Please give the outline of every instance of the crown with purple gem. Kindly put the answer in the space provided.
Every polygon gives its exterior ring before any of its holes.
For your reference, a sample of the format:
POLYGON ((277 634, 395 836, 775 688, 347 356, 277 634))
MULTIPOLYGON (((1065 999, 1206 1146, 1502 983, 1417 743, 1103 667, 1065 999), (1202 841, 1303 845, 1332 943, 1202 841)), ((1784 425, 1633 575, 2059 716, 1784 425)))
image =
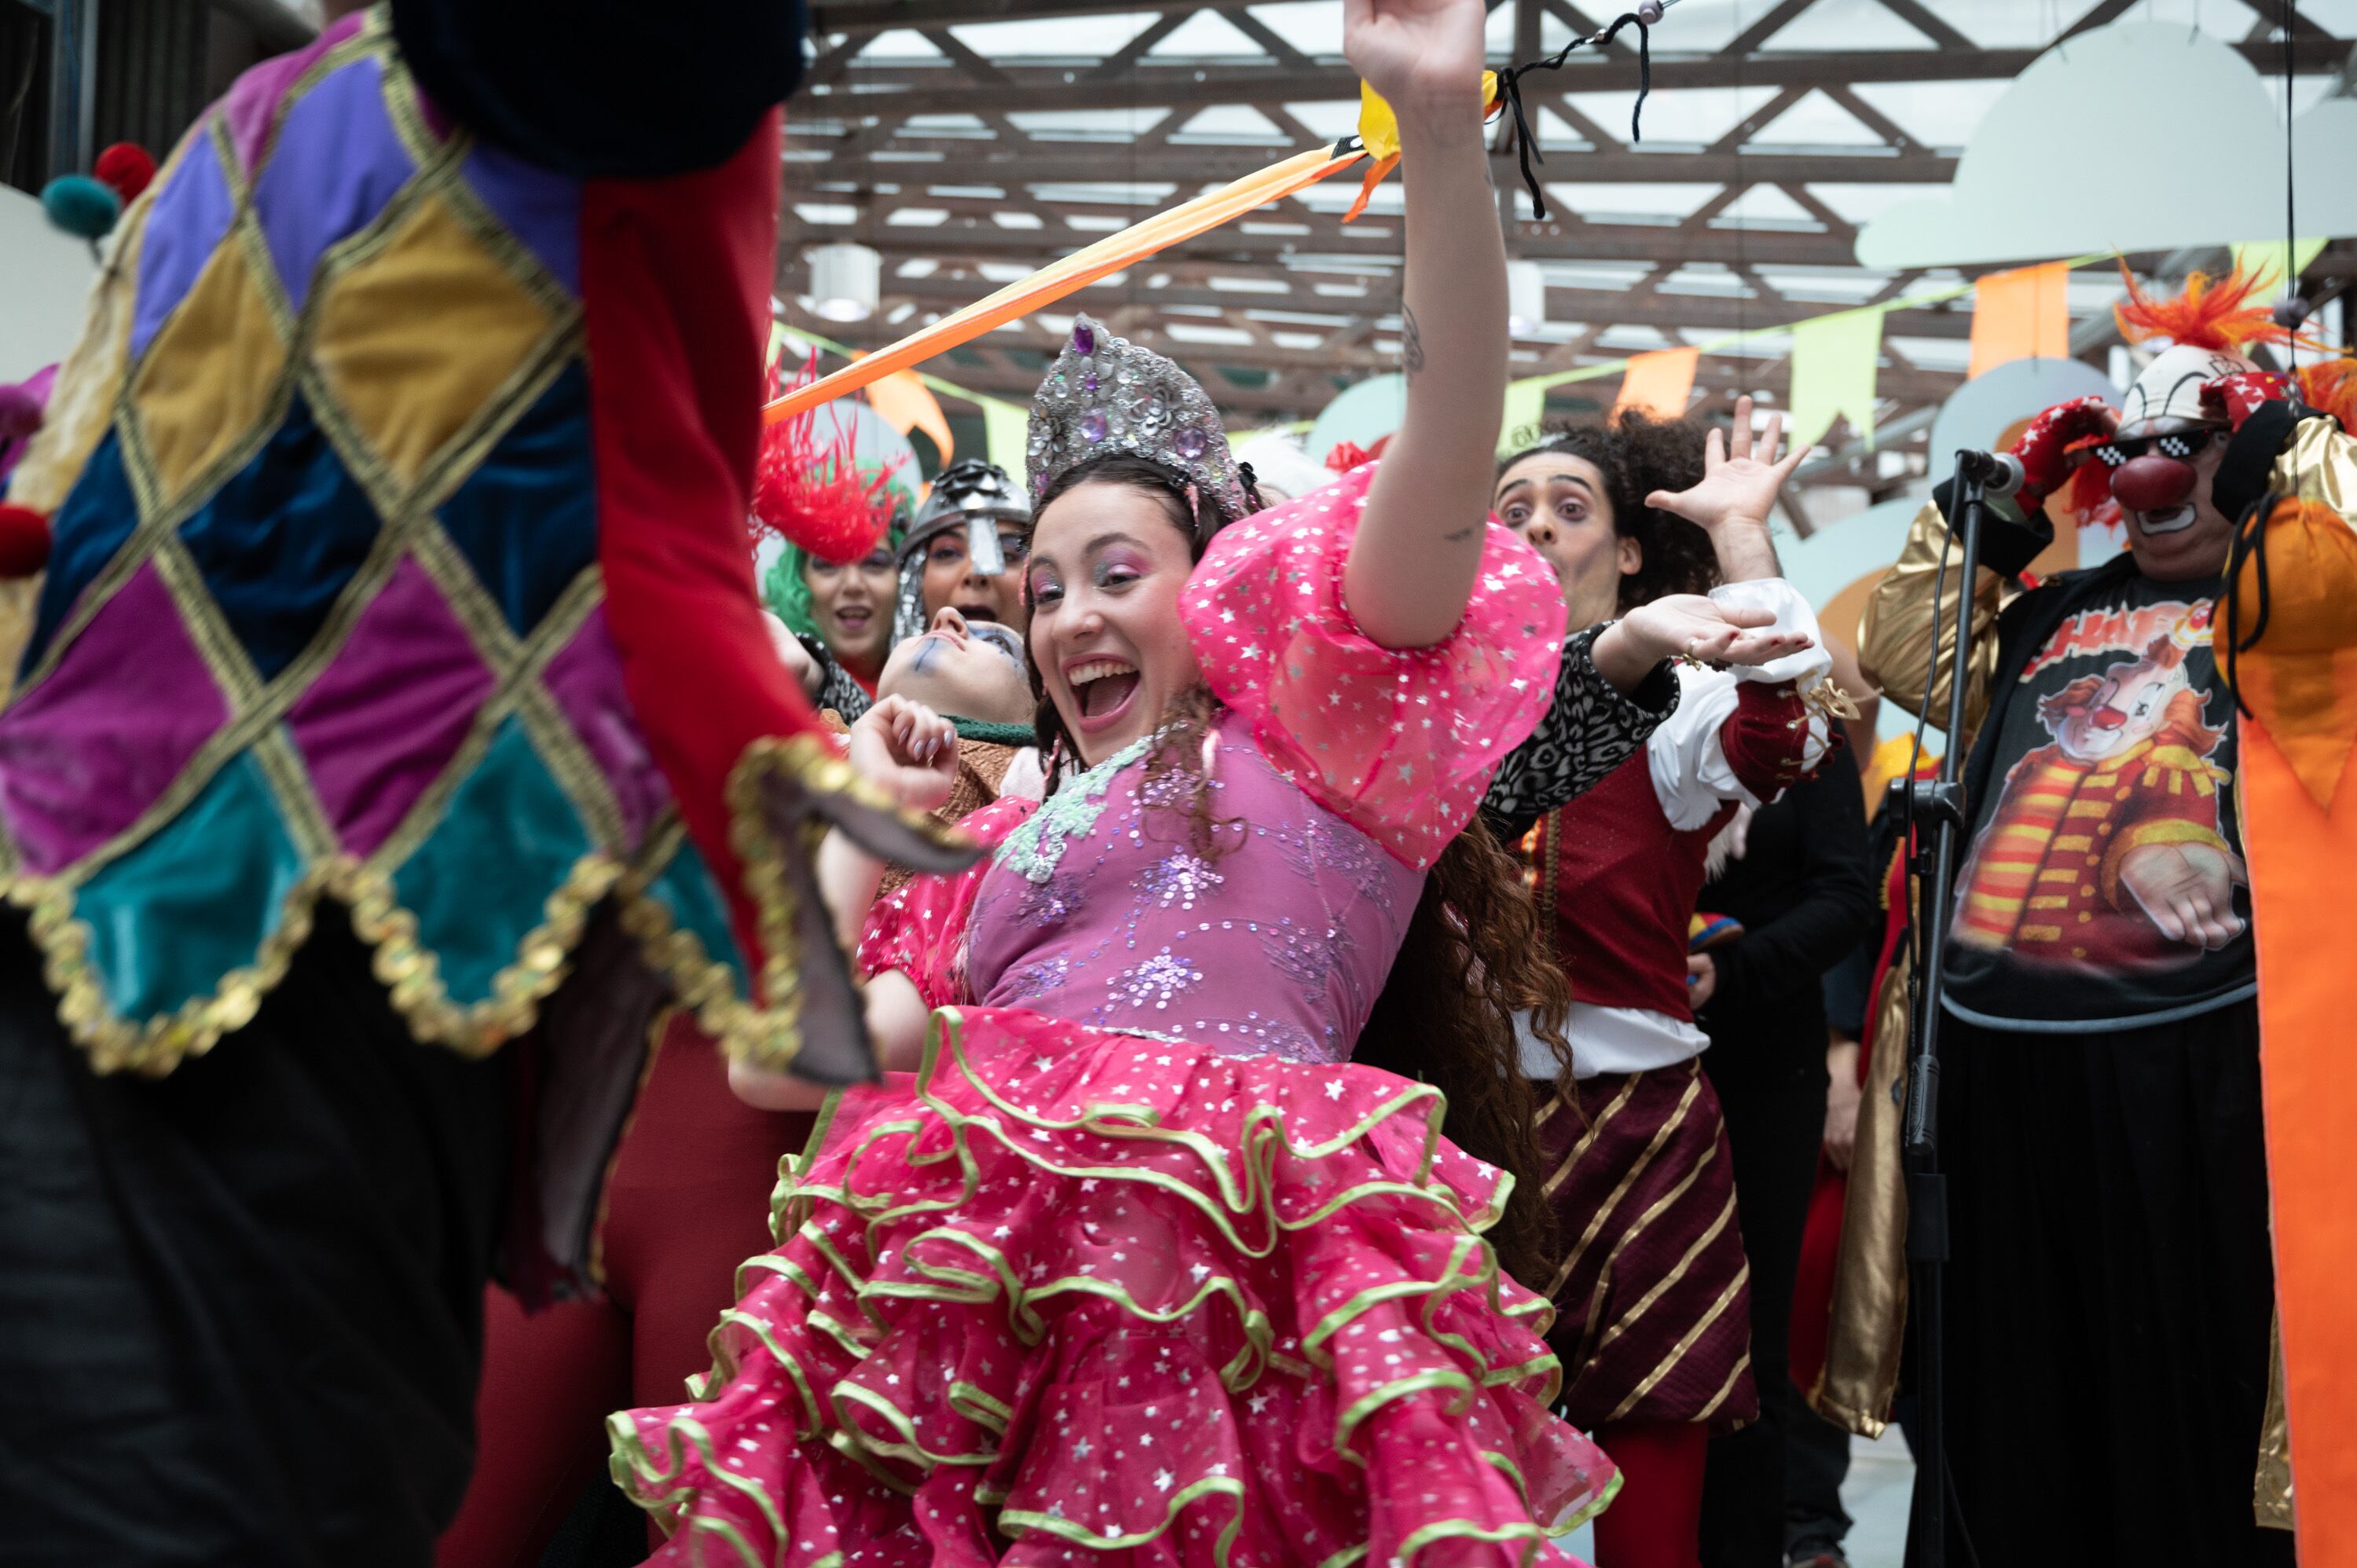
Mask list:
POLYGON ((1232 521, 1249 514, 1243 480, 1215 406, 1199 384, 1168 359, 1115 336, 1087 316, 1079 316, 1066 346, 1049 368, 1031 404, 1028 451, 1029 479, 1035 501, 1062 472, 1104 453, 1125 452, 1146 457, 1185 477, 1232 521))

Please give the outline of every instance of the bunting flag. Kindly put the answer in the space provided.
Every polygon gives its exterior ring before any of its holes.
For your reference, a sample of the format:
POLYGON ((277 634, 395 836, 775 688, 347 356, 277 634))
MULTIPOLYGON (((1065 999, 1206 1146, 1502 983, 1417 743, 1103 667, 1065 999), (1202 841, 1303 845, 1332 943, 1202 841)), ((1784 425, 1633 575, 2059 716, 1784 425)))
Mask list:
POLYGON ((1500 455, 1508 456, 1535 443, 1543 430, 1546 387, 1543 380, 1534 378, 1510 382, 1506 389, 1499 442, 1500 455))
POLYGON ((2068 263, 2060 262, 1986 274, 1975 282, 1967 380, 1999 365, 2025 358, 2069 358, 2068 263))
POLYGON ((866 389, 871 408, 905 435, 914 429, 922 429, 933 442, 938 454, 938 467, 946 468, 953 459, 954 442, 946 416, 924 380, 912 371, 902 371, 879 378, 866 389))
POLYGON ((1635 355, 1629 360, 1619 395, 1610 413, 1616 419, 1623 410, 1636 409, 1657 420, 1674 421, 1684 416, 1698 367, 1699 347, 1688 347, 1635 355))
POLYGON ((980 407, 985 422, 985 453, 988 460, 1019 483, 1028 486, 1028 408, 996 399, 969 394, 969 398, 980 407))
POLYGON ((2266 290, 2282 290, 2287 274, 2296 282, 2299 274, 2319 256, 2328 242, 2322 238, 2304 238, 2290 242, 2281 240, 2250 242, 2233 244, 2231 248, 2234 266, 2259 276, 2266 290))
POLYGON ((1846 417, 1871 451, 1874 438, 1876 388, 1883 318, 1887 305, 1842 311, 1792 325, 1790 433, 1794 447, 1813 446, 1825 436, 1837 417, 1846 417))

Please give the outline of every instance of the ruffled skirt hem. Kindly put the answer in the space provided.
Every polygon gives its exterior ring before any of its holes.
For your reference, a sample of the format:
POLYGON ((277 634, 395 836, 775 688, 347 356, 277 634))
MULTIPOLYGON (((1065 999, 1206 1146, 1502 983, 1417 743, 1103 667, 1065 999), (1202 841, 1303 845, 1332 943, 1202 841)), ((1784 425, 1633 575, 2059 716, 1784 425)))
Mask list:
POLYGON ((616 1480, 675 1530, 665 1560, 812 1568, 1103 1562, 1248 1568, 1568 1563, 1547 1541, 1601 1509, 1618 1480, 1601 1452, 1547 1412, 1559 1372, 1544 1342, 1549 1306, 1502 1274, 1480 1232, 1497 1218, 1510 1179, 1440 1139, 1438 1093, 1373 1069, 1225 1057, 1210 1047, 1101 1032, 1018 1010, 942 1010, 916 1079, 839 1095, 803 1155, 787 1161, 772 1208, 777 1250, 748 1262, 693 1403, 612 1417, 616 1480))

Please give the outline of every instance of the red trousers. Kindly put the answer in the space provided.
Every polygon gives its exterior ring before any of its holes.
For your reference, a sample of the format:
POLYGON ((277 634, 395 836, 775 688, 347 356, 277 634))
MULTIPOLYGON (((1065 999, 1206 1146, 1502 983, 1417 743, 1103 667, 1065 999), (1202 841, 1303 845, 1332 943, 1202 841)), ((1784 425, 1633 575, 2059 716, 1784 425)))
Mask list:
POLYGON ((813 1124, 810 1113, 766 1113, 742 1104, 728 1090, 725 1065, 709 1041, 678 1015, 664 1034, 609 1171, 597 1235, 607 1294, 600 1301, 569 1301, 528 1317, 513 1296, 494 1286, 486 1295, 485 1366, 477 1403, 479 1461, 461 1512, 438 1544, 439 1568, 506 1568, 534 1563, 587 1487, 606 1473, 605 1416, 620 1408, 680 1402, 685 1380, 711 1365, 705 1337, 735 1298, 734 1273, 740 1262, 770 1249, 769 1202, 780 1155, 801 1149, 813 1124))
POLYGON ((1698 1568, 1701 1504, 1708 1442, 1708 1427, 1697 1423, 1618 1423, 1600 1426, 1593 1435, 1622 1473, 1621 1489, 1594 1525, 1597 1568, 1698 1568))

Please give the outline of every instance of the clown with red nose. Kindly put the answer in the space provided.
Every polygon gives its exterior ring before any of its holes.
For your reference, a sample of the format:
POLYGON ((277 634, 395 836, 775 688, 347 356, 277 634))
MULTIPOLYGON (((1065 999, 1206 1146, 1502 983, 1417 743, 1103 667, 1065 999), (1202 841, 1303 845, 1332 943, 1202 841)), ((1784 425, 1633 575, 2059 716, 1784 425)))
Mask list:
MULTIPOLYGON (((2269 1187, 2269 1143, 2290 1115, 2263 1094, 2254 860, 2260 817, 2247 791, 2293 757, 2316 781, 2301 811, 2330 804, 2357 719, 2357 541, 2345 510, 2357 499, 2357 447, 2342 431, 2348 361, 2287 376, 2253 357, 2290 341, 2240 274, 2159 298, 2131 283, 2116 315, 2125 337, 2158 350, 2116 403, 2083 397, 2040 413, 2013 446, 2026 480, 2012 501, 1990 505, 1972 605, 1965 764, 1966 850, 1938 995, 1940 1144, 1952 1238, 1944 1317, 1949 1561, 2040 1566, 2145 1560, 2289 1565, 2283 1405, 2271 1356, 2285 1194, 2269 1187), (2092 567, 2033 580, 2027 568, 2052 539, 2046 502, 2084 522, 2118 521, 2127 550, 2092 567)), ((1957 565, 1944 485, 1918 516, 1902 556, 1868 599, 1857 650, 1868 681, 1904 707, 1945 714, 1957 565)), ((1835 1317, 1835 1336, 1881 1337, 1888 1357, 1835 1345, 1828 1361, 1898 1366, 1896 1328, 1835 1317)), ((2346 854, 2308 857, 2319 866, 2357 864, 2357 803, 2351 806, 2346 854)), ((1902 1271, 1895 1232, 1879 1259, 1845 1257, 1845 1265, 1902 1271)), ((2352 1427, 2329 1412, 2307 1423, 2320 1438, 2352 1427)), ((2297 1343, 2286 1305, 2286 1365, 2317 1338, 2297 1343)), ((2269 1093, 2282 1051, 2270 1012, 2269 1093)))

